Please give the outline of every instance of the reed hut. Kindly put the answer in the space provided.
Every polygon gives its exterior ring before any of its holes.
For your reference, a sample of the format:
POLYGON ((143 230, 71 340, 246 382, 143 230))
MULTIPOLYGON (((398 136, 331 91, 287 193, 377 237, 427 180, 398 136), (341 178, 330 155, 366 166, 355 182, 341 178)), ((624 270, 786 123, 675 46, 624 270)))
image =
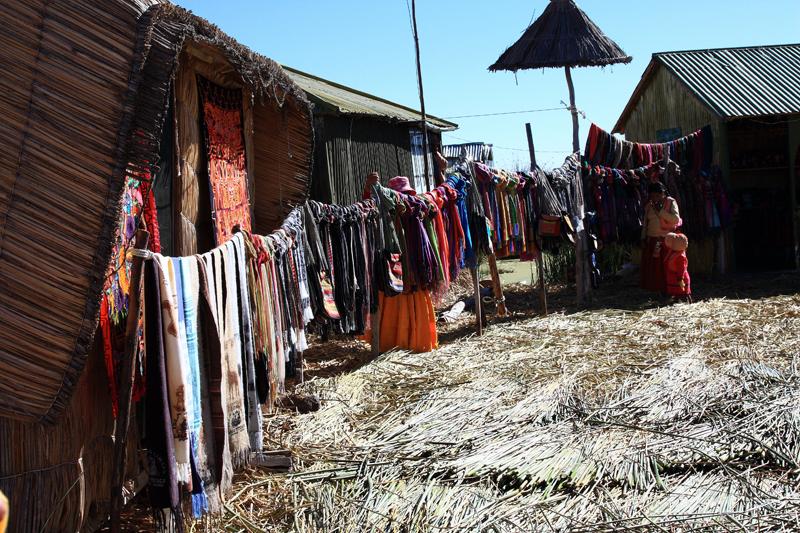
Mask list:
MULTIPOLYGON (((209 247, 207 189, 199 132, 197 84, 201 77, 221 86, 241 90, 253 228, 258 232, 272 231, 292 205, 305 200, 309 189, 313 143, 311 107, 304 93, 285 75, 280 66, 240 45, 211 24, 174 5, 142 0, 13 0, 0 7, 0 63, 5 71, 0 79, 2 121, 0 143, 0 400, 0 487, 10 498, 12 531, 75 531, 94 528, 107 517, 112 461, 114 421, 102 355, 96 338, 99 304, 119 217, 122 186, 129 177, 160 173, 168 177, 158 215, 166 221, 162 232, 173 256, 205 251, 209 247)), ((127 489, 132 493, 146 482, 137 463, 136 437, 130 440, 127 489)))
MULTIPOLYGON (((523 34, 518 41, 511 45, 488 69, 493 72, 545 68, 564 68, 569 92, 570 109, 573 125, 573 152, 580 151, 579 138, 578 111, 575 101, 575 93, 570 68, 577 67, 604 66, 621 63, 625 64, 633 60, 616 43, 606 36, 594 22, 571 0, 551 0, 542 14, 523 34)), ((576 241, 576 272, 577 298, 579 306, 587 303, 591 285, 589 279, 586 234, 580 229, 576 241)))
MULTIPOLYGON (((418 191, 429 190, 432 185, 425 177, 422 135, 422 117, 419 111, 365 92, 288 67, 284 67, 289 76, 304 90, 314 107, 315 143, 315 159, 311 195, 316 200, 329 203, 350 204, 361 199, 365 176, 372 171, 378 171, 384 181, 399 175, 410 177, 418 191)), ((434 168, 431 153, 441 147, 441 132, 454 130, 459 126, 449 121, 428 115, 426 125, 430 142, 428 156, 430 168, 434 168)))
POLYGON ((717 246, 723 254, 714 254, 711 245, 693 263, 709 273, 727 263, 740 271, 778 270, 798 267, 800 243, 797 227, 798 188, 800 152, 800 44, 664 52, 655 53, 613 129, 614 133, 623 133, 628 140, 642 142, 667 142, 710 124, 714 138, 713 162, 719 166, 731 192, 731 200, 736 208, 734 226, 726 237, 727 246, 717 246))

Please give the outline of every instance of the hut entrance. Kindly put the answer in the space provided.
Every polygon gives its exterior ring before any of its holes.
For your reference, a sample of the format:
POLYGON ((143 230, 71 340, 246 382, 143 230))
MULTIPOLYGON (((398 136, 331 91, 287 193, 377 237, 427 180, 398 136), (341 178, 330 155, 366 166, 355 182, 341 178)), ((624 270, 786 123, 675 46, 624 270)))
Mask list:
POLYGON ((758 121, 744 119, 728 123, 731 193, 736 213, 734 235, 735 257, 738 270, 751 272, 789 269, 794 267, 794 234, 792 224, 792 179, 789 163, 788 127, 786 120, 758 121))

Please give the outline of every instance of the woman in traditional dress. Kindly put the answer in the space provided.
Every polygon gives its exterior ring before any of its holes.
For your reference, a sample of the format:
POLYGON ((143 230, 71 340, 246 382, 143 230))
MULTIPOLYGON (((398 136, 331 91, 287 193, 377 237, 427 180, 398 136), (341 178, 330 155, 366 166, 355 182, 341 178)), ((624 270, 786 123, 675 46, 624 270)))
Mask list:
POLYGON ((645 213, 642 231, 641 282, 641 287, 647 290, 666 295, 666 282, 665 261, 668 251, 664 243, 665 236, 674 231, 682 224, 677 203, 674 198, 667 196, 665 186, 659 182, 650 183, 648 188, 649 198, 645 207, 645 213))

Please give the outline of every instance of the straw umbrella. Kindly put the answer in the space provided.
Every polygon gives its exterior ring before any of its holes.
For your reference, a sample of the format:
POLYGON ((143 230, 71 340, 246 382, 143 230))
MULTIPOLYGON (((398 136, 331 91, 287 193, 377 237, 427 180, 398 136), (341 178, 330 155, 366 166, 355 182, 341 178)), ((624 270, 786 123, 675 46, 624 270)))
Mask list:
MULTIPOLYGON (((578 113, 575 103, 575 93, 571 73, 571 67, 603 66, 620 63, 629 63, 632 59, 613 41, 606 36, 572 0, 551 0, 542 14, 523 34, 520 39, 508 48, 488 70, 494 72, 503 70, 515 72, 526 69, 564 67, 569 93, 573 125, 573 151, 579 151, 579 136, 578 113)), ((580 230, 576 243, 576 278, 578 289, 578 304, 584 304, 588 297, 588 270, 586 266, 586 233, 580 230)))

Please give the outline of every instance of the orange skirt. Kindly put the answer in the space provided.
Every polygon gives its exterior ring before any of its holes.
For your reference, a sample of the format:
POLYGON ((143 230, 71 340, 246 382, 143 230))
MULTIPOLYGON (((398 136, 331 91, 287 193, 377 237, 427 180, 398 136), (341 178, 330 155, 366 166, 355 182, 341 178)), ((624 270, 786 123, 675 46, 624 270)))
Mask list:
MULTIPOLYGON (((436 326, 436 319, 430 291, 419 290, 409 294, 404 294, 388 297, 383 293, 379 292, 380 347, 381 353, 395 348, 405 349, 417 352, 427 352, 438 348, 438 336, 436 326)), ((372 333, 369 327, 361 339, 371 343, 372 333)))

